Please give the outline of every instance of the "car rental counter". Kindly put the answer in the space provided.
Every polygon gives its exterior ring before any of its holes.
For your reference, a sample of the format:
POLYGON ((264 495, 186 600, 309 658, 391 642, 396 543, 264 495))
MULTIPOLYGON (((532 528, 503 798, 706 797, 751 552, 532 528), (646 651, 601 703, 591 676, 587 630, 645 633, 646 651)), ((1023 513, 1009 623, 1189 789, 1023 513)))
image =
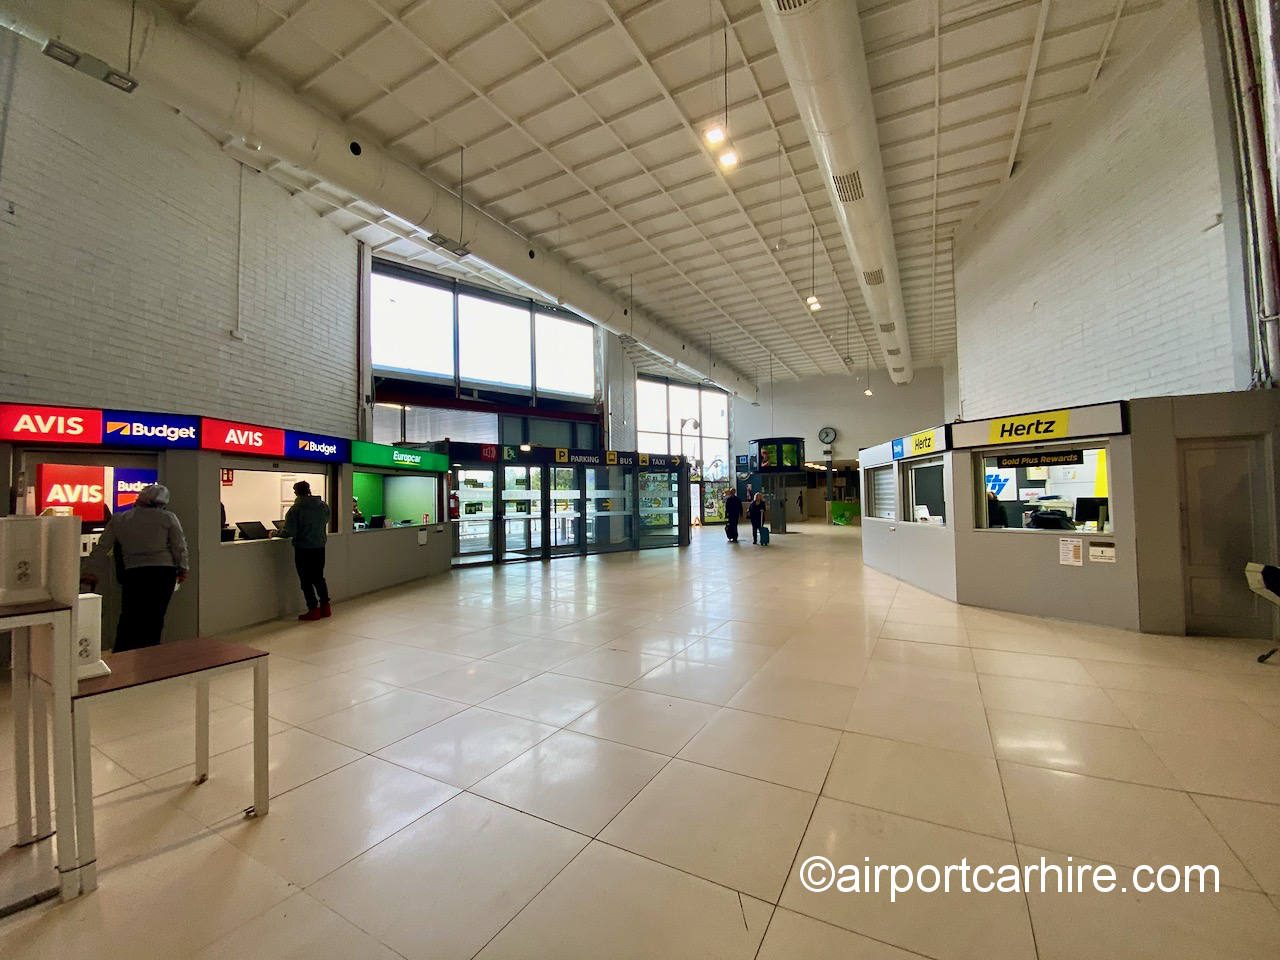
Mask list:
MULTIPOLYGON (((90 550, 111 512, 130 508, 140 486, 158 481, 171 489, 171 508, 180 519, 188 542, 191 576, 174 597, 166 621, 166 640, 215 634, 303 610, 290 544, 275 536, 294 497, 292 484, 304 479, 332 508, 325 574, 334 601, 450 569, 450 541, 439 521, 447 457, 422 450, 368 444, 336 437, 190 415, 0 403, 0 469, 8 478, 12 496, 0 502, 0 513, 32 514, 53 506, 81 516, 83 553, 90 550), (362 521, 354 509, 362 492, 368 499, 362 521)), ((104 647, 110 647, 118 608, 118 589, 108 571, 104 581, 104 647)))
POLYGON ((1280 513, 1280 391, 1252 391, 1137 399, 954 423, 860 451, 864 505, 863 554, 867 564, 949 599, 981 607, 1164 634, 1263 637, 1280 635, 1276 612, 1250 593, 1242 574, 1245 562, 1280 560, 1276 518, 1280 513))
POLYGON ((1020 613, 1137 629, 1139 625, 1131 447, 1124 404, 1113 403, 956 423, 924 431, 861 451, 864 560, 870 565, 943 597, 967 604, 1020 613))

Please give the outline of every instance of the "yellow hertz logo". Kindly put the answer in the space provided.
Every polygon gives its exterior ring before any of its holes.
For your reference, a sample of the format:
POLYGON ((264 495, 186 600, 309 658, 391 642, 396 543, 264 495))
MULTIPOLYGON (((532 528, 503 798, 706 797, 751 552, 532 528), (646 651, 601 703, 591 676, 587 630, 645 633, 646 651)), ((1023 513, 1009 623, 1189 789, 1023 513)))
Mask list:
POLYGON ((1070 410, 1060 410, 1036 414, 1025 415, 992 421, 990 425, 989 443, 1008 443, 1031 440, 1053 439, 1067 436, 1070 410))
POLYGON ((555 452, 555 461, 558 463, 568 463, 568 452, 567 448, 557 448, 555 452))
POLYGON ((131 434, 131 422, 111 421, 106 422, 106 432, 110 434, 115 433, 126 436, 131 434))
POLYGON ((935 430, 930 430, 921 432, 911 435, 910 440, 911 454, 921 454, 931 452, 935 450, 935 430))

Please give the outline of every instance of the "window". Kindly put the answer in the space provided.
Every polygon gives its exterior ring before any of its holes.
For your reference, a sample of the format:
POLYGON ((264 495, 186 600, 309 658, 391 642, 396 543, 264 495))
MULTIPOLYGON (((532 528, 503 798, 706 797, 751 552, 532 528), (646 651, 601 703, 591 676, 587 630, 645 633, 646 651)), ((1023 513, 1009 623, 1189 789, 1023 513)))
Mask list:
POLYGON ((433 442, 447 438, 459 442, 494 443, 498 442, 498 415, 479 411, 460 410, 448 408, 407 405, 405 409, 405 442, 412 444, 433 442))
MULTIPOLYGON (((636 385, 636 414, 637 430, 644 432, 653 432, 666 434, 668 430, 666 384, 652 380, 638 379, 636 385)), ((664 443, 662 452, 666 452, 664 443)))
POLYGON ((539 392, 563 394, 594 399, 596 395, 595 360, 595 328, 587 323, 555 314, 537 313, 535 317, 536 356, 536 384, 539 392))
POLYGON ((410 474, 391 474, 357 471, 353 473, 353 523, 356 530, 385 528, 439 522, 439 477, 432 475, 410 474))
POLYGON ((531 349, 529 308, 464 294, 459 296, 459 375, 462 380, 472 383, 527 388, 531 387, 531 349))
POLYGON ((1104 444, 1082 444, 1030 447, 981 452, 974 455, 975 468, 980 470, 978 489, 984 491, 984 508, 978 510, 977 523, 979 527, 1042 530, 1077 530, 1106 534, 1113 530, 1109 492, 1108 450, 1104 444))
POLYGON ((693 480, 728 480, 731 469, 728 440, 728 395, 717 389, 670 383, 642 378, 637 380, 636 395, 637 444, 641 452, 679 454, 690 459, 693 480))
MULTIPOLYGON (((276 530, 274 521, 282 521, 295 499, 293 484, 299 481, 308 481, 312 492, 330 504, 332 524, 336 511, 329 497, 329 477, 327 473, 312 473, 263 469, 247 469, 238 467, 223 467, 219 493, 221 504, 225 511, 227 527, 223 530, 232 532, 237 540, 265 539, 276 530)), ((224 532, 224 540, 229 538, 224 532)))
POLYGON ((373 367, 416 375, 437 376, 452 379, 454 366, 453 353, 453 293, 448 289, 376 273, 371 278, 371 351, 373 367))
POLYGON ((896 486, 894 476, 895 469, 893 465, 887 465, 867 469, 867 491, 870 501, 866 514, 871 517, 889 520, 897 520, 896 486))
POLYGON ((944 470, 942 457, 913 461, 909 461, 903 465, 904 477, 910 511, 904 520, 941 525, 946 524, 944 482, 944 470))
POLYGON ((373 442, 387 444, 399 444, 403 442, 403 406, 396 404, 388 404, 380 403, 374 405, 373 416, 373 442))

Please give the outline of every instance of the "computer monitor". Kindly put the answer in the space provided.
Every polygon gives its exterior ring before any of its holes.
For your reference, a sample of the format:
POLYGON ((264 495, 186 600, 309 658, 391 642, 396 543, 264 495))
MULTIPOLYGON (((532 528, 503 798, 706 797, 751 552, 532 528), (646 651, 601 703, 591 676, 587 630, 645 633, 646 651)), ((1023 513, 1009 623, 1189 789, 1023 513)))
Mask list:
POLYGON ((272 520, 272 523, 276 531, 281 531, 284 527, 284 523, 283 519, 272 520))
POLYGON ((230 542, 234 541, 236 532, 233 528, 228 527, 220 529, 220 536, 221 542, 230 542))
POLYGON ((368 527, 371 528, 385 528, 386 524, 386 515, 374 515, 369 518, 368 527))
POLYGON ((1074 519, 1076 523, 1098 522, 1105 521, 1108 499, 1097 497, 1078 497, 1075 504, 1074 519))
POLYGON ((244 522, 238 522, 235 524, 240 534, 240 539, 245 540, 255 540, 268 539, 269 535, 267 530, 263 523, 259 521, 248 521, 244 522))

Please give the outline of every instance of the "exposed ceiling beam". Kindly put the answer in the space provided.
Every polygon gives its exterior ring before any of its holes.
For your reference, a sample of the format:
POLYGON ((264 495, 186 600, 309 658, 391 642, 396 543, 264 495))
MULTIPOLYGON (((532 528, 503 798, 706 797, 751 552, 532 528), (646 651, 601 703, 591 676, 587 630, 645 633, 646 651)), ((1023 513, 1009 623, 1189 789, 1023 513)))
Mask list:
POLYGON ((1018 149, 1035 79, 1047 21, 1052 5, 1052 0, 1041 0, 1038 19, 1015 127, 1004 177, 1007 181, 1011 177, 1016 161, 1018 149))

